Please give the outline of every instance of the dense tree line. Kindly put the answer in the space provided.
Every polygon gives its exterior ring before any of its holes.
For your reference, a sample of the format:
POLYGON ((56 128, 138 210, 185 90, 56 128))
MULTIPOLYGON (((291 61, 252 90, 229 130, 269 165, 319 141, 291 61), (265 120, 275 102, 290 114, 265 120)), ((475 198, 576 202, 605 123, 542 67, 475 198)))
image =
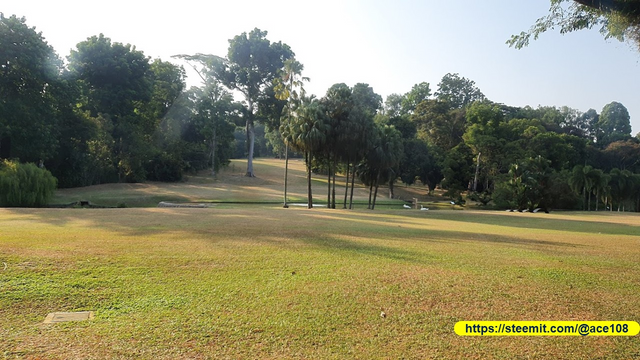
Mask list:
POLYGON ((599 114, 593 108, 584 113, 565 107, 517 108, 491 102, 485 98, 472 81, 455 74, 446 74, 438 86, 439 91, 420 102, 414 110, 396 106, 412 96, 411 92, 404 95, 395 94, 388 97, 384 115, 378 116, 402 130, 406 153, 400 167, 400 179, 407 184, 412 184, 418 179, 432 190, 439 183, 456 202, 464 202, 463 192, 473 200, 486 205, 492 201, 497 207, 525 210, 557 208, 595 210, 607 208, 640 210, 640 138, 631 136, 630 117, 627 110, 622 104, 615 102, 606 105, 599 114))
POLYGON ((303 65, 296 61, 294 52, 285 43, 268 41, 267 32, 257 29, 231 38, 227 55, 175 55, 197 70, 203 85, 185 90, 185 70, 172 63, 147 57, 133 46, 114 42, 102 34, 82 40, 63 62, 40 34, 28 26, 23 18, 0 16, 0 158, 45 164, 63 188, 108 182, 179 181, 184 172, 210 168, 213 175, 234 156, 244 155, 249 159, 246 176, 254 176, 252 156, 272 151, 287 158, 292 150, 304 157, 307 166, 309 206, 312 207, 311 172, 323 174, 327 181, 326 205, 351 209, 356 178, 369 188, 369 208, 374 209, 381 185, 394 197, 394 185, 398 180, 408 185, 421 181, 431 192, 441 186, 453 200, 461 204, 468 198, 481 203, 520 210, 540 208, 640 210, 640 139, 632 137, 628 111, 621 103, 611 102, 599 112, 591 109, 584 113, 565 107, 517 108, 489 101, 473 81, 453 73, 444 75, 434 92, 428 82, 417 83, 405 94, 390 94, 385 101, 367 84, 334 84, 321 99, 304 93, 303 65), (337 172, 346 176, 345 184, 336 184, 337 172))

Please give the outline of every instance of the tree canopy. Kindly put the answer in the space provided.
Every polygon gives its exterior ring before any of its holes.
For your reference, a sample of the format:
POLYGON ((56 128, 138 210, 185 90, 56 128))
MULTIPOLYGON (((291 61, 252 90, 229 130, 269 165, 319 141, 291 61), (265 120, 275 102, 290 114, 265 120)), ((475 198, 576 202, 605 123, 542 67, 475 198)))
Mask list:
POLYGON ((640 48, 640 4, 634 0, 550 0, 549 14, 538 19, 528 31, 524 31, 517 35, 513 35, 507 44, 519 49, 528 46, 531 39, 537 40, 540 34, 558 27, 562 34, 585 29, 598 28, 606 39, 614 38, 620 41, 630 41, 640 48))

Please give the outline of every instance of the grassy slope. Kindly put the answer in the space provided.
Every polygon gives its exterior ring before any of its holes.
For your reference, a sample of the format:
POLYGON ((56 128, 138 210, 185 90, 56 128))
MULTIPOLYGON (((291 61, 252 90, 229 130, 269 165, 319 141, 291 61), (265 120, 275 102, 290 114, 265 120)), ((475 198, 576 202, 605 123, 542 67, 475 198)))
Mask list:
POLYGON ((458 337, 452 327, 461 320, 640 320, 638 297, 640 290, 640 217, 635 214, 530 214, 464 211, 363 211, 283 209, 275 205, 271 208, 151 209, 59 210, 0 209, 0 262, 7 263, 7 270, 0 270, 0 356, 35 358, 159 358, 402 358, 631 358, 640 354, 638 338, 588 337, 514 337, 488 338, 458 337), (95 310, 96 318, 89 322, 43 325, 42 321, 49 311, 95 310))
MULTIPOLYGON (((283 201, 284 161, 275 159, 255 159, 254 164, 257 178, 245 178, 246 160, 233 160, 230 166, 222 170, 214 180, 206 171, 194 176, 187 176, 184 183, 158 183, 152 182, 140 184, 108 184, 79 188, 58 190, 52 202, 59 204, 87 200, 99 205, 114 206, 123 203, 130 207, 154 207, 161 201, 198 202, 279 202, 283 201)), ((307 194, 307 187, 304 163, 300 160, 290 160, 288 198, 290 202, 306 202, 307 194)), ((313 175, 313 189, 314 201, 326 202, 327 181, 326 177, 313 175)), ((368 190, 357 184, 353 200, 366 204, 368 197, 368 190)), ((336 201, 344 200, 344 178, 337 177, 336 201)), ((385 198, 387 191, 380 190, 378 201, 383 204, 390 201, 385 198)))

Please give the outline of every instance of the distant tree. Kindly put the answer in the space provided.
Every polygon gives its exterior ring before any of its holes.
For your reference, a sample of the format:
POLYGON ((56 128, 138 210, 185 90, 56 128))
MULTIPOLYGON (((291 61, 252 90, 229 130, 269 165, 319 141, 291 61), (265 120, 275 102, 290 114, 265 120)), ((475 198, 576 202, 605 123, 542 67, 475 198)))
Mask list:
MULTIPOLYGON (((284 109, 283 120, 290 123, 296 115, 296 111, 300 104, 300 99, 305 95, 304 82, 309 81, 309 77, 302 77, 302 72, 305 66, 293 58, 290 58, 285 61, 283 70, 280 81, 276 81, 276 85, 274 88, 276 99, 287 101, 284 109)), ((285 138, 281 138, 284 144, 285 166, 284 182, 283 207, 287 208, 288 166, 289 145, 285 138)))
POLYGON ((335 208, 335 175, 339 161, 342 160, 348 164, 352 161, 354 146, 353 141, 363 134, 355 130, 356 123, 351 114, 353 111, 353 102, 352 89, 344 83, 339 83, 331 86, 327 91, 325 96, 321 100, 322 106, 325 113, 328 126, 325 145, 323 149, 323 159, 327 174, 327 200, 329 208, 335 208), (332 178, 333 180, 333 191, 332 188, 332 178))
POLYGON ((617 102, 612 102, 612 103, 605 105, 600 115, 598 123, 599 135, 597 143, 602 148, 615 141, 624 140, 631 138, 631 133, 630 116, 625 106, 617 102))
POLYGON ((538 19, 534 25, 527 31, 511 37, 506 43, 519 49, 528 46, 531 39, 537 40, 539 35, 551 29, 559 28, 561 34, 596 27, 600 27, 600 32, 604 35, 605 39, 614 38, 620 41, 630 41, 636 45, 640 45, 640 7, 636 1, 622 0, 576 0, 572 2, 568 0, 550 0, 551 5, 549 11, 549 15, 538 19))
POLYGON ((633 196, 633 173, 627 170, 622 170, 615 168, 609 173, 610 182, 609 183, 611 198, 611 210, 613 211, 614 205, 617 205, 617 211, 624 210, 624 203, 633 196))
POLYGON ((598 130, 599 114, 593 109, 589 109, 588 111, 580 115, 577 120, 575 127, 582 131, 583 136, 587 138, 592 142, 596 141, 598 134, 598 130))
POLYGON ((474 157, 471 149, 463 142, 456 146, 447 153, 443 162, 443 172, 444 178, 442 182, 443 188, 447 190, 447 195, 453 199, 459 199, 461 198, 460 194, 468 189, 470 181, 471 181, 474 167, 474 157))
POLYGON ((640 141, 632 139, 624 141, 617 141, 610 144, 605 148, 603 152, 607 157, 609 164, 613 167, 629 170, 633 172, 640 172, 640 141))
MULTIPOLYGON (((475 102, 468 108, 466 113, 467 121, 467 128, 463 136, 466 145, 472 149, 475 161, 477 179, 484 178, 485 188, 489 188, 491 182, 500 171, 505 172, 510 164, 505 163, 504 159, 506 155, 504 149, 507 143, 507 139, 504 135, 505 121, 500 106, 486 102, 475 102)), ((471 189, 476 191, 475 186, 471 189)))
POLYGON ((196 125, 200 133, 204 136, 209 148, 211 167, 211 175, 215 176, 221 165, 228 163, 228 158, 220 155, 226 154, 221 150, 229 147, 235 128, 233 121, 234 117, 239 117, 239 109, 241 105, 233 102, 233 97, 214 79, 208 79, 207 83, 200 89, 195 89, 195 110, 194 117, 196 125))
POLYGON ((395 178, 397 172, 393 170, 399 165, 403 155, 402 139, 400 132, 391 126, 379 126, 376 130, 377 135, 373 144, 366 155, 362 168, 367 170, 365 178, 368 182, 370 187, 369 202, 369 208, 374 211, 380 182, 386 183, 395 178))
POLYGON ((247 176, 251 177, 255 176, 253 169, 253 161, 255 141, 255 127, 256 115, 260 101, 271 101, 275 99, 273 89, 287 59, 293 58, 294 54, 290 47, 282 42, 272 43, 266 38, 267 32, 256 28, 250 32, 238 35, 229 41, 230 45, 226 59, 218 57, 209 57, 215 77, 230 90, 240 92, 244 97, 246 108, 244 112, 246 120, 246 126, 248 149, 247 176), (271 92, 271 96, 268 95, 268 88, 271 92))
POLYGON ((400 177, 405 184, 410 185, 414 184, 416 179, 420 179, 422 183, 428 187, 430 193, 435 189, 436 185, 440 183, 443 178, 441 164, 442 160, 437 147, 429 146, 425 141, 417 139, 404 140, 403 149, 404 147, 404 155, 400 164, 400 177))
POLYGON ((423 139, 428 141, 445 150, 449 150, 462 141, 462 136, 465 131, 466 120, 463 111, 458 109, 452 109, 451 105, 448 101, 442 100, 430 99, 421 102, 417 107, 411 116, 411 120, 415 125, 418 131, 418 136, 423 139))
POLYGON ((356 174, 356 164, 365 157, 369 149, 371 149, 377 138, 376 127, 374 123, 374 118, 376 114, 381 107, 382 99, 368 84, 361 83, 354 85, 351 89, 351 109, 349 113, 348 126, 341 129, 342 134, 347 135, 346 139, 345 158, 346 162, 351 164, 346 167, 352 169, 351 183, 349 199, 349 209, 351 209, 353 204, 354 183, 356 174))
POLYGON ((517 209, 521 211, 526 209, 531 211, 539 207, 548 212, 552 202, 551 193, 552 186, 551 179, 553 171, 549 166, 548 160, 539 156, 535 158, 530 158, 517 164, 513 164, 509 171, 509 184, 512 191, 515 204, 517 209))
POLYGON ((52 47, 48 45, 43 36, 27 25, 25 18, 6 17, 0 12, 0 158, 19 158, 23 161, 37 162, 42 159, 47 160, 53 157, 58 144, 57 109, 65 103, 58 104, 57 101, 61 91, 65 91, 59 77, 62 63, 55 53, 52 47))
POLYGON ((150 127, 145 125, 144 104, 150 101, 153 93, 153 81, 149 59, 141 52, 130 45, 124 45, 120 43, 112 43, 110 39, 101 34, 77 44, 77 50, 72 50, 69 59, 69 69, 72 77, 80 83, 84 101, 82 106, 93 117, 100 115, 111 122, 109 129, 113 142, 111 150, 114 166, 118 171, 118 180, 139 181, 145 180, 144 160, 149 154, 148 142, 144 137, 149 135, 150 127))
POLYGON ((422 82, 418 84, 415 84, 409 92, 404 95, 402 101, 401 105, 403 114, 412 114, 420 103, 428 99, 431 95, 430 84, 426 82, 422 82))
POLYGON ((573 170, 569 179, 569 185, 576 193, 581 195, 582 202, 582 206, 583 210, 588 210, 586 197, 591 195, 589 195, 593 187, 594 187, 593 174, 594 169, 590 166, 576 165, 573 170))
POLYGON ((388 95, 385 101, 384 106, 384 114, 390 117, 397 117, 401 116, 405 114, 403 110, 402 105, 405 100, 405 97, 406 96, 395 93, 388 95))
POLYGON ((395 127, 402 135, 403 139, 411 139, 415 138, 417 134, 417 130, 416 123, 411 121, 408 116, 398 116, 394 117, 388 117, 382 122, 387 125, 391 125, 395 127))
POLYGON ((485 100, 485 96, 475 84, 475 82, 466 78, 460 76, 456 73, 453 74, 449 73, 444 75, 441 81, 438 85, 438 90, 435 94, 437 98, 448 102, 452 108, 464 108, 476 101, 480 101, 485 100))
POLYGON ((308 208, 312 208, 313 204, 311 182, 311 163, 313 156, 319 154, 326 140, 327 127, 328 127, 323 110, 319 101, 315 99, 303 97, 301 103, 300 107, 297 112, 297 116, 293 117, 290 122, 284 123, 281 129, 286 142, 296 151, 304 153, 307 171, 307 184, 308 208))

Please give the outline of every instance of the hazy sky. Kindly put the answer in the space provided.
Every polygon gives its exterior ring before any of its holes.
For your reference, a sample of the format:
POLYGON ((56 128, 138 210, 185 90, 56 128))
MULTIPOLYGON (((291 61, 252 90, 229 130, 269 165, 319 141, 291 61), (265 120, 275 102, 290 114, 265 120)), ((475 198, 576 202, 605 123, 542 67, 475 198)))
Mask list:
MULTIPOLYGON (((640 53, 627 44, 604 40, 597 30, 561 35, 556 31, 549 32, 523 50, 510 49, 504 42, 512 35, 529 28, 537 18, 548 14, 549 0, 478 0, 312 1, 261 1, 257 0, 209 1, 130 1, 113 0, 109 2, 5 0, 0 9, 6 16, 15 15, 26 17, 28 25, 36 27, 61 57, 66 57, 75 44, 101 32, 115 42, 130 43, 150 57, 174 61, 170 55, 202 53, 226 55, 229 38, 257 27, 269 32, 268 39, 288 44, 305 67, 304 75, 312 79, 306 89, 321 97, 332 84, 343 82, 351 86, 359 82, 369 83, 383 98, 392 93, 405 93, 416 83, 428 81, 434 91, 445 73, 457 73, 472 80, 490 100, 514 106, 568 106, 584 112, 591 107, 600 113, 604 105, 613 101, 621 102, 630 112, 634 135, 640 131, 640 80, 640 53)), ((188 84, 197 85, 197 78, 191 77, 188 84)))

